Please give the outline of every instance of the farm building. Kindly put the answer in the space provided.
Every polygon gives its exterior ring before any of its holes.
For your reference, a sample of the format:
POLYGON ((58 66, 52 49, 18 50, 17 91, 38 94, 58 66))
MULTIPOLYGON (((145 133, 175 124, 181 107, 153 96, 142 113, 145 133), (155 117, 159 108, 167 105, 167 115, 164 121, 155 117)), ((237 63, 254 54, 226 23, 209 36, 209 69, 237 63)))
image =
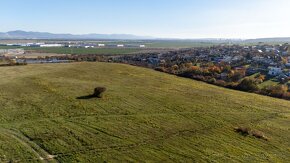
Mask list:
POLYGON ((42 44, 44 45, 40 45, 40 47, 63 47, 65 45, 59 44, 42 44))

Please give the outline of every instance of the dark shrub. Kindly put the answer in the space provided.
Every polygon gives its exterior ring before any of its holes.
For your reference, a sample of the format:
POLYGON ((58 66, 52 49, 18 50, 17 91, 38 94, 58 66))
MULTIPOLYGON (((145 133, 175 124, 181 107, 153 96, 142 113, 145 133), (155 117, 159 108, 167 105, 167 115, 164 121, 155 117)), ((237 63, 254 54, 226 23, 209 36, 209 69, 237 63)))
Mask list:
POLYGON ((236 72, 231 76, 231 80, 234 82, 236 82, 243 78, 245 75, 245 73, 243 72, 236 72))
POLYGON ((256 137, 254 138, 262 139, 267 141, 269 140, 261 131, 253 130, 249 129, 251 128, 241 127, 236 127, 235 129, 234 127, 235 132, 236 132, 244 136, 246 136, 250 135, 256 137))
POLYGON ((237 127, 233 129, 238 133, 240 133, 240 134, 245 136, 250 135, 250 129, 245 127, 237 127))
POLYGON ((259 90, 259 88, 255 81, 254 80, 249 78, 246 78, 242 80, 240 84, 237 85, 237 89, 239 90, 251 92, 254 92, 259 90))
POLYGON ((214 84, 217 82, 215 78, 210 78, 208 81, 209 83, 214 84))
POLYGON ((236 89, 238 84, 239 83, 234 82, 231 82, 227 83, 228 84, 224 87, 231 89, 236 89))
POLYGON ((161 72, 166 72, 166 69, 163 67, 156 67, 155 70, 161 72))
POLYGON ((103 94, 106 90, 106 88, 104 87, 98 87, 94 89, 94 93, 93 96, 95 97, 102 98, 103 94))
POLYGON ((227 85, 225 81, 223 80, 217 80, 215 83, 215 85, 222 86, 223 86, 223 87, 227 85))

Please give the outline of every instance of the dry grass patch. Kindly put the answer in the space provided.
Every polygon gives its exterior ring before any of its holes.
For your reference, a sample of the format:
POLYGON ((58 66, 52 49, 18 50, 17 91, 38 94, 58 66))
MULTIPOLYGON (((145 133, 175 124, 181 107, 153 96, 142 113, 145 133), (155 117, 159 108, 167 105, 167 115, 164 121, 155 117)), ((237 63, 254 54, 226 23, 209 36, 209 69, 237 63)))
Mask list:
POLYGON ((262 139, 267 141, 269 140, 265 135, 263 132, 256 130, 251 130, 250 128, 244 127, 236 127, 234 128, 235 132, 239 133, 244 136, 246 136, 250 135, 256 137, 254 138, 262 139))

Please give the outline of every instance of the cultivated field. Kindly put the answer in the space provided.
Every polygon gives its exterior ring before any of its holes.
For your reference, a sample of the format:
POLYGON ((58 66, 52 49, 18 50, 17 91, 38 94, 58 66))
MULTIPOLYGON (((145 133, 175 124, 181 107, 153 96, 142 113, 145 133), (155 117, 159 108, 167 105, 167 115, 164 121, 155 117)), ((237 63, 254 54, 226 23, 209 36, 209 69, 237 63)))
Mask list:
POLYGON ((0 49, 7 49, 18 48, 22 48, 25 50, 30 52, 31 53, 44 53, 63 54, 79 54, 77 55, 86 54, 93 54, 108 55, 106 54, 113 55, 124 54, 137 53, 142 51, 142 49, 124 48, 75 48, 57 47, 29 47, 5 46, 0 46, 0 49))
POLYGON ((48 53, 26 53, 24 54, 9 54, 5 56, 13 57, 11 56, 16 56, 20 58, 22 57, 29 58, 34 58, 45 57, 49 57, 62 56, 66 56, 71 54, 64 54, 48 53))
POLYGON ((42 161, 63 162, 99 162, 103 161, 116 162, 128 161, 137 162, 151 161, 158 162, 209 162, 213 161, 222 162, 290 162, 290 102, 278 99, 226 89, 187 79, 180 78, 146 69, 126 65, 103 63, 75 63, 71 64, 48 64, 11 67, 0 67, 0 162, 38 162, 42 161), (268 139, 268 141, 249 136, 243 136, 233 131, 236 126, 248 127, 263 132, 268 139), (108 89, 103 99, 78 99, 78 97, 84 97, 92 93, 93 89, 98 86, 104 86, 108 89))

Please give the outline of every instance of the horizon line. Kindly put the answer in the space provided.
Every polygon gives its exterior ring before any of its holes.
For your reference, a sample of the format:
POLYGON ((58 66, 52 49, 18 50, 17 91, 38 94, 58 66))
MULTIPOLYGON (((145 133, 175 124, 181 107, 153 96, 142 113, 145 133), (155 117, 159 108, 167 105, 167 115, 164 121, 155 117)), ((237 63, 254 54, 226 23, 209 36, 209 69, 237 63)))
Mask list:
MULTIPOLYGON (((15 31, 27 32, 42 33, 46 33, 58 35, 64 34, 62 35, 80 35, 78 36, 87 35, 91 35, 95 34, 100 35, 129 35, 139 37, 147 37, 149 38, 144 40, 247 40, 266 39, 277 39, 282 38, 280 39, 286 38, 290 38, 290 36, 278 36, 260 37, 245 38, 233 37, 201 37, 189 38, 173 37, 147 36, 137 34, 123 33, 71 33, 53 32, 45 32, 39 31, 21 30, 11 30, 4 32, 0 32, 0 33, 17 32, 15 31)), ((29 39, 31 39, 30 37, 29 39)), ((136 40, 138 40, 137 38, 136 40)))

